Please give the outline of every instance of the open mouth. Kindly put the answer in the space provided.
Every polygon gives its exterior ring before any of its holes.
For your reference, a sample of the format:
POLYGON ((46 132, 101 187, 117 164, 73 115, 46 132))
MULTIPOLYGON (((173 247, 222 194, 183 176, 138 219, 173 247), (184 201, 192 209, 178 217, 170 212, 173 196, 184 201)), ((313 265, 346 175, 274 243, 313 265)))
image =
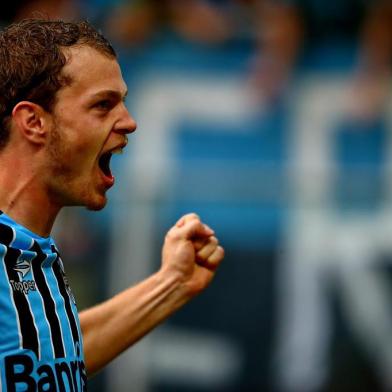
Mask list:
POLYGON ((106 152, 101 155, 98 161, 98 164, 101 170, 106 177, 113 177, 110 166, 111 159, 114 154, 122 154, 124 145, 123 147, 118 147, 112 150, 106 152))
POLYGON ((110 163, 112 155, 112 152, 106 152, 99 158, 99 162, 98 163, 101 170, 104 174, 104 175, 108 177, 112 177, 112 171, 111 173, 110 163))

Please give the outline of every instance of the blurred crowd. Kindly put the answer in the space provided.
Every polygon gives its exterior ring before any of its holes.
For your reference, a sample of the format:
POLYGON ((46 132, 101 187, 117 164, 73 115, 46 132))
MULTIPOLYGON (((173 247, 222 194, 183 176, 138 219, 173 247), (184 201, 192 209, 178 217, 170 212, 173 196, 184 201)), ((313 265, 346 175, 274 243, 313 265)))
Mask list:
POLYGON ((338 46, 347 41, 355 42, 358 48, 357 65, 353 80, 349 109, 354 116, 371 117, 377 114, 383 101, 391 72, 392 52, 392 2, 387 0, 228 0, 59 0, 17 0, 3 7, 0 20, 3 25, 13 20, 40 14, 50 18, 62 18, 66 19, 87 18, 99 25, 106 34, 118 44, 130 48, 145 46, 169 31, 190 44, 220 46, 243 40, 250 41, 254 48, 254 55, 249 67, 249 79, 257 97, 272 104, 282 94, 296 71, 296 67, 312 48, 321 46, 326 42, 335 42, 338 46))

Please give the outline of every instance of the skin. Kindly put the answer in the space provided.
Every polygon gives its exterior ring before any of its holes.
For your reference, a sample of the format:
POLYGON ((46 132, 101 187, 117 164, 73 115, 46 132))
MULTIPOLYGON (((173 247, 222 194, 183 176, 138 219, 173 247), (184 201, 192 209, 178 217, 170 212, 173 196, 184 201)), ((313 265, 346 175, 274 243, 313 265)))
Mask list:
MULTIPOLYGON (((13 169, 0 171, 0 189, 7 189, 7 193, 0 191, 0 209, 30 230, 44 237, 49 235, 57 215, 63 206, 82 205, 94 210, 102 209, 107 201, 106 191, 114 184, 114 177, 104 174, 98 165, 99 157, 105 152, 124 147, 127 142, 126 135, 136 130, 136 124, 123 103, 127 90, 117 60, 106 56, 87 46, 76 46, 65 51, 68 61, 62 71, 73 81, 58 91, 55 106, 50 114, 40 106, 28 101, 19 102, 14 108, 12 113, 10 141, 0 154, 0 167, 13 169)), ((129 288, 103 303, 79 313, 84 342, 86 366, 89 375, 95 373, 188 301, 208 286, 224 256, 224 251, 211 229, 192 213, 181 218, 167 233, 162 250, 162 262, 160 270, 135 286, 129 288)))

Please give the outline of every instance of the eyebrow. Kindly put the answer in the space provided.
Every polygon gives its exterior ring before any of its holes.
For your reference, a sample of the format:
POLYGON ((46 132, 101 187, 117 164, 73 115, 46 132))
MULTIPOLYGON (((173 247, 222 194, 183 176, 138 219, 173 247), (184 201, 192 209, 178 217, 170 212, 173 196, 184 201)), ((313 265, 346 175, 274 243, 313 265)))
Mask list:
POLYGON ((90 99, 92 100, 105 98, 106 99, 115 99, 122 100, 127 96, 128 92, 129 91, 125 91, 124 95, 120 92, 116 90, 103 90, 105 91, 100 91, 91 95, 90 99))

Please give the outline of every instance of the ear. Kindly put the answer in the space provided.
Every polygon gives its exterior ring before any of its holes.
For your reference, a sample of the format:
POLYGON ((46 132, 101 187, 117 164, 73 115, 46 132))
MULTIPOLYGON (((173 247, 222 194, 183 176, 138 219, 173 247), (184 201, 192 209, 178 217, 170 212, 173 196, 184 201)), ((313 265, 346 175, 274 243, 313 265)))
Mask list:
POLYGON ((24 137, 33 144, 40 145, 44 144, 48 133, 48 113, 39 105, 29 101, 21 101, 13 108, 12 115, 13 122, 14 122, 22 137, 24 137))

